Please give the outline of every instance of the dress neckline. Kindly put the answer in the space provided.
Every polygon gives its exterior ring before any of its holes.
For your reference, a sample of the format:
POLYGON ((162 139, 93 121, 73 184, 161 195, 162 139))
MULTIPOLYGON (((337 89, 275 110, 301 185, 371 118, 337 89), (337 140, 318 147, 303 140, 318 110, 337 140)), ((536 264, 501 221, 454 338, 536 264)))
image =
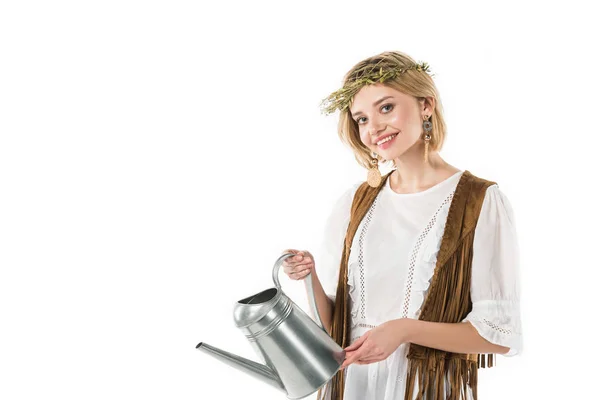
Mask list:
POLYGON ((391 174, 386 178, 386 182, 384 187, 386 191, 390 192, 392 195, 400 197, 411 197, 424 195, 437 189, 448 184, 453 181, 464 173, 464 170, 460 170, 444 180, 434 185, 429 188, 422 191, 410 193, 398 193, 394 191, 391 187, 391 174))

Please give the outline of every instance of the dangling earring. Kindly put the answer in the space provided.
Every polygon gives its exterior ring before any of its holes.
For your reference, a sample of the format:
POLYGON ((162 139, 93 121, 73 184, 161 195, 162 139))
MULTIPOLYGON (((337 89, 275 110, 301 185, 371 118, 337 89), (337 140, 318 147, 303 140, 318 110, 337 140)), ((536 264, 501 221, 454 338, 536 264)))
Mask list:
POLYGON ((424 139, 425 143, 424 160, 425 164, 428 160, 428 153, 429 143, 431 139, 431 135, 430 133, 432 129, 432 123, 428 120, 429 116, 425 115, 427 116, 424 116, 423 128, 425 132, 424 139))
POLYGON ((377 155, 374 151, 371 154, 372 159, 371 160, 371 168, 369 168, 367 179, 367 183, 372 187, 376 188, 380 185, 382 177, 380 172, 378 168, 378 162, 377 155))

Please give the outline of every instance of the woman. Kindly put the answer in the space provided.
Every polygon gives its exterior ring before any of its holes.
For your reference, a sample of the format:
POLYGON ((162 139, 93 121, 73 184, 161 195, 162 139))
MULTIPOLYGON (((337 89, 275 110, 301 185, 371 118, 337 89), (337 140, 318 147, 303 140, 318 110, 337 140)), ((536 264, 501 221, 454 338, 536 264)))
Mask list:
POLYGON ((317 396, 333 400, 452 399, 477 399, 477 368, 492 366, 494 353, 511 356, 521 353, 522 345, 519 305, 519 267, 518 244, 511 205, 496 183, 475 176, 444 161, 439 154, 446 132, 440 99, 426 63, 418 63, 401 52, 385 52, 360 62, 346 74, 342 88, 323 101, 326 114, 340 109, 339 136, 352 149, 358 162, 369 170, 367 181, 354 184, 337 201, 327 222, 323 247, 316 260, 310 252, 290 249, 284 251, 298 254, 283 261, 284 270, 292 280, 304 279, 310 272, 319 311, 327 330, 346 351, 346 358, 341 370, 317 396), (393 163, 391 172, 382 177, 377 166, 380 161, 393 163))

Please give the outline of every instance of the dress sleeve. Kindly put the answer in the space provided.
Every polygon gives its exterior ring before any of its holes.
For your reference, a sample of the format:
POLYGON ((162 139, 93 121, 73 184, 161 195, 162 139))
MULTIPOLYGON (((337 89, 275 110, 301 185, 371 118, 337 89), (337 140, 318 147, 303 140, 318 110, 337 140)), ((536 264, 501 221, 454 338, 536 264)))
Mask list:
POLYGON ((482 337, 492 343, 511 348, 504 356, 514 356, 522 352, 522 339, 520 309, 520 261, 518 241, 512 207, 505 194, 501 192, 496 183, 487 189, 475 231, 473 247, 471 293, 473 308, 464 320, 470 322, 482 337))
POLYGON ((339 274, 339 270, 346 232, 349 225, 351 207, 354 195, 361 183, 355 183, 352 187, 346 190, 336 201, 326 221, 320 247, 315 257, 315 267, 320 280, 326 294, 331 300, 335 302, 339 274))

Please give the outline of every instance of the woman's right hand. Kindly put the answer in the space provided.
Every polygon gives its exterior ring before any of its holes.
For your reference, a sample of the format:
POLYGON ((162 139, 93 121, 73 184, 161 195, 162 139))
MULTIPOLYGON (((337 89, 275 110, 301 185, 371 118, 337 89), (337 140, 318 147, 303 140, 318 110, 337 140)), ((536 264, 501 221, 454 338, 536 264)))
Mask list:
POLYGON ((310 252, 303 250, 287 249, 281 254, 292 253, 296 255, 288 257, 283 261, 284 272, 293 280, 299 280, 303 279, 314 270, 315 266, 314 258, 310 252))

